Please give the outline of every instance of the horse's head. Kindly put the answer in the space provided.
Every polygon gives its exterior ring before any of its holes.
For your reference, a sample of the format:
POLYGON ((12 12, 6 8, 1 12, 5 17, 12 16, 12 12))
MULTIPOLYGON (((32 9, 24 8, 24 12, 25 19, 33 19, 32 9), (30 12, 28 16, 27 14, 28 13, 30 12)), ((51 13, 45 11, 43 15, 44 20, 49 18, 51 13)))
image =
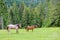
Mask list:
POLYGON ((21 28, 21 24, 15 24, 20 28, 21 28))

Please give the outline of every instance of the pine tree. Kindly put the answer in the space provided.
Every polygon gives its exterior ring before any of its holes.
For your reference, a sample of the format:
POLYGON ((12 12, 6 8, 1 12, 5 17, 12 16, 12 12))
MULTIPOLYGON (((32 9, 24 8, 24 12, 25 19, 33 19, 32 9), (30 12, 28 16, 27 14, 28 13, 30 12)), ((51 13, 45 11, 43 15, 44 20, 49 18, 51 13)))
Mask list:
POLYGON ((47 27, 53 22, 51 21, 55 21, 54 20, 55 9, 57 8, 55 8, 52 0, 50 0, 48 3, 46 15, 46 17, 44 21, 43 26, 47 27))
POLYGON ((12 20, 13 24, 16 24, 20 22, 19 17, 19 10, 16 4, 16 3, 17 2, 13 3, 12 10, 12 20))
POLYGON ((42 20, 41 18, 42 16, 41 17, 42 12, 41 14, 42 6, 42 1, 40 0, 40 2, 35 8, 33 12, 34 12, 35 20, 35 24, 39 27, 41 27, 42 23, 41 19, 42 20))
POLYGON ((25 5, 24 8, 22 16, 22 22, 21 20, 22 26, 27 26, 27 12, 26 14, 27 7, 25 5))
POLYGON ((25 6, 24 2, 21 2, 19 5, 19 19, 21 24, 23 12, 24 10, 24 6, 25 6))
POLYGON ((60 1, 57 1, 57 7, 56 12, 57 10, 57 16, 56 14, 57 18, 57 19, 55 23, 56 26, 60 26, 60 1))

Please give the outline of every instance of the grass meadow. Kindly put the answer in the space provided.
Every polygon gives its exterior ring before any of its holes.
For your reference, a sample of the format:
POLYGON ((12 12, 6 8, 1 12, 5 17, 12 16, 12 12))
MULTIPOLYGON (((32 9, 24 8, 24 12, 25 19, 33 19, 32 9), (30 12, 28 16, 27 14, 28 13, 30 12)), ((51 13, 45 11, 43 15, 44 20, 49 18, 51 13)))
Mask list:
POLYGON ((60 40, 60 28, 35 28, 33 32, 31 30, 28 32, 24 29, 19 29, 19 33, 18 34, 14 31, 16 30, 10 30, 10 33, 7 32, 7 30, 0 30, 0 40, 60 40))

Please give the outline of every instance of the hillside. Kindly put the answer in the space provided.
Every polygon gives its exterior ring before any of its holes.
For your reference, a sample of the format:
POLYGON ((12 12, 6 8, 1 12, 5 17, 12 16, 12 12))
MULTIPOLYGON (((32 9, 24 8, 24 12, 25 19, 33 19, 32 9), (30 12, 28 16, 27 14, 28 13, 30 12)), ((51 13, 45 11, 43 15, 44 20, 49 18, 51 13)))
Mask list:
MULTIPOLYGON (((15 2, 16 2, 18 6, 21 2, 24 2, 27 6, 31 6, 30 5, 34 7, 35 6, 41 1, 39 0, 5 0, 5 3, 9 6, 10 6, 15 2)), ((42 1, 43 1, 44 0, 42 0, 42 1)))

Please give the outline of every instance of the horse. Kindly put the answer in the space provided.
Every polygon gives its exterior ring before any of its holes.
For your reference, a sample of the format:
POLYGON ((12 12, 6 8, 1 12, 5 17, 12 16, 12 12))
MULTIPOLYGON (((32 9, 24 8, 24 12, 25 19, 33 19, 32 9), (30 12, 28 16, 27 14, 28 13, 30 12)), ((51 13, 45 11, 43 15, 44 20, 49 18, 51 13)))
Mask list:
POLYGON ((15 29, 16 31, 17 34, 18 32, 18 28, 22 26, 18 24, 12 25, 14 24, 10 24, 8 25, 7 26, 7 31, 10 32, 10 29, 15 29))
POLYGON ((34 28, 38 27, 35 25, 31 25, 33 26, 28 26, 24 28, 29 32, 29 30, 32 30, 33 33, 34 28))

